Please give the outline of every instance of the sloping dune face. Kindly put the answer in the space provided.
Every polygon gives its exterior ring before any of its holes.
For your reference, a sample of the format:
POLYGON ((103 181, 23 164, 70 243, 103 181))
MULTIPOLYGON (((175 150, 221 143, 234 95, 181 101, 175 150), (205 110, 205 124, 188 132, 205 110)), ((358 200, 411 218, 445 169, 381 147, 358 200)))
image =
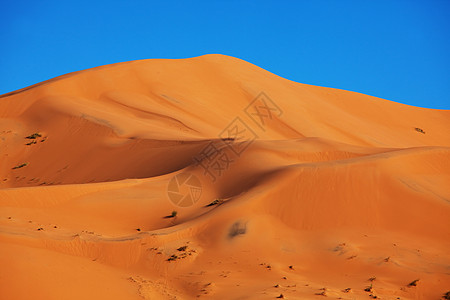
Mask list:
POLYGON ((357 93, 291 82, 241 60, 221 55, 209 55, 195 58, 178 60, 142 60, 100 67, 62 76, 0 97, 0 299, 231 299, 314 299, 323 295, 333 299, 443 299, 450 290, 450 111, 417 108, 357 93))

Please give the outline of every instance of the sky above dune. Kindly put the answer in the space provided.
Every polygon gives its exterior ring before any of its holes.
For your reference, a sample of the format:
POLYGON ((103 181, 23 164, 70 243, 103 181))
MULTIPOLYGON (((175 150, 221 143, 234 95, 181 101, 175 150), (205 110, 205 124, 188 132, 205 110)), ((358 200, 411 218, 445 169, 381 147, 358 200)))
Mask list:
POLYGON ((444 1, 114 1, 18 1, 1 1, 0 9, 0 95, 67 73, 107 64, 139 59, 160 58, 184 58, 213 53, 219 53, 244 59, 278 75, 297 82, 355 91, 410 105, 450 110, 450 1, 444 1))

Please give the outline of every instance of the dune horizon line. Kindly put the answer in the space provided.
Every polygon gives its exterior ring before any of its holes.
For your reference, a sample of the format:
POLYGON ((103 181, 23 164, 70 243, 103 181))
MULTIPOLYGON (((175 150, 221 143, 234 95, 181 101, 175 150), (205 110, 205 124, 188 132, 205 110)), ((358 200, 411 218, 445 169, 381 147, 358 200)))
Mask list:
POLYGON ((67 74, 0 96, 0 266, 0 299, 35 299, 230 299, 315 299, 319 296, 338 298, 448 299, 450 292, 450 138, 450 110, 424 109, 354 92, 293 82, 242 60, 223 55, 205 55, 186 59, 151 59, 112 64, 67 74), (27 280, 27 289, 22 288, 24 276, 27 280))

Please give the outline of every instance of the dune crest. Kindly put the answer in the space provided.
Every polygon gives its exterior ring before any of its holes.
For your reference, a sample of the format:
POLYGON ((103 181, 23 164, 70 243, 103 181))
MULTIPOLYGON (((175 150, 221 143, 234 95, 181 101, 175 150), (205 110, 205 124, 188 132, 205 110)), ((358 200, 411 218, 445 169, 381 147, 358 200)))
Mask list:
POLYGON ((371 297, 402 299, 440 299, 450 288, 450 111, 418 108, 357 93, 302 84, 284 79, 247 62, 223 55, 207 55, 188 59, 170 60, 143 60, 109 65, 64 75, 27 88, 0 96, 0 266, 0 299, 193 299, 199 297, 215 299, 314 299, 320 295, 344 299, 371 297), (22 289, 25 276, 27 289, 22 289))

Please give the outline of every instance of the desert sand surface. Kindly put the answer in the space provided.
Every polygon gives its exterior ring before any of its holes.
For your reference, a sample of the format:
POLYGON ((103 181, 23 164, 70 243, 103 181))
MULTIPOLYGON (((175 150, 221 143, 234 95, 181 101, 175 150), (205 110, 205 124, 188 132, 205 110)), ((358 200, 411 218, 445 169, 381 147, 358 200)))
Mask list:
POLYGON ((222 55, 208 55, 188 59, 135 61, 104 66, 65 75, 0 97, 0 299, 425 299, 450 299, 450 111, 413 107, 353 92, 292 82, 242 60, 222 55))

